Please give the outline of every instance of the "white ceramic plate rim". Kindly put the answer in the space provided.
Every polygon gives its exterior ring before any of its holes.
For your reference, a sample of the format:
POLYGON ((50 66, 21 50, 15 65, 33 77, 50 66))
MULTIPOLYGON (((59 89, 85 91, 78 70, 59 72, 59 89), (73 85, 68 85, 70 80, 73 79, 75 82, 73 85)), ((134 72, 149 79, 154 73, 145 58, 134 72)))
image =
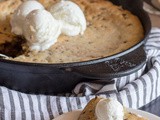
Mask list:
MULTIPOLYGON (((55 120, 78 120, 78 116, 79 116, 82 110, 78 110, 76 111, 71 112, 67 113, 66 113, 54 119, 55 120)), ((149 119, 150 120, 160 120, 160 117, 157 116, 147 112, 139 110, 131 109, 132 108, 127 108, 127 112, 128 111, 132 113, 134 113, 149 119)))

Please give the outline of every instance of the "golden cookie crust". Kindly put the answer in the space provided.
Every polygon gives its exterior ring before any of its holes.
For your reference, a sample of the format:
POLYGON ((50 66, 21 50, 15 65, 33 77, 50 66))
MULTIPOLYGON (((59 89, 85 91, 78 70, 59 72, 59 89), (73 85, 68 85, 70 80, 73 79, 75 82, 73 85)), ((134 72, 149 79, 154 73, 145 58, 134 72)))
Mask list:
POLYGON ((10 22, 10 18, 15 10, 16 10, 18 6, 22 3, 21 0, 3 0, 5 1, 1 1, 0 4, 0 32, 5 33, 6 33, 10 34, 11 32, 10 22))
POLYGON ((95 110, 97 103, 103 98, 97 97, 93 99, 87 104, 87 105, 82 112, 79 117, 78 120, 97 120, 96 116, 95 115, 95 110))

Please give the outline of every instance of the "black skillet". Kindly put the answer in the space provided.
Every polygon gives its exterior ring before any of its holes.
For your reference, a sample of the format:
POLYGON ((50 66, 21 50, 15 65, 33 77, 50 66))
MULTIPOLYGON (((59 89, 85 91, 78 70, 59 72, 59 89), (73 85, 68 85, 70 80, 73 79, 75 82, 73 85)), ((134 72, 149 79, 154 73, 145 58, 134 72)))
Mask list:
POLYGON ((125 9, 129 10, 134 14, 138 16, 142 23, 145 31, 145 38, 143 39, 137 44, 131 48, 123 52, 107 57, 90 61, 76 63, 60 64, 37 64, 20 62, 16 62, 3 59, 0 59, 0 85, 5 86, 12 89, 27 93, 42 94, 55 94, 69 92, 80 82, 87 81, 97 80, 102 79, 109 80, 113 78, 122 76, 130 74, 138 70, 145 64, 146 60, 146 55, 143 47, 146 41, 146 39, 150 31, 151 27, 151 23, 148 14, 142 9, 143 5, 141 0, 112 0, 110 1, 117 5, 121 5, 125 9))

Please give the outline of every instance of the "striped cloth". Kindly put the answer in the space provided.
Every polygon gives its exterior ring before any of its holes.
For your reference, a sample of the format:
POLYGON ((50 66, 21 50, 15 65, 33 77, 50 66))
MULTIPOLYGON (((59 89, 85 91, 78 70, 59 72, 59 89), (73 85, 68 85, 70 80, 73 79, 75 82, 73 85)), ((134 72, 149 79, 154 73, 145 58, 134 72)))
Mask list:
POLYGON ((94 81, 91 83, 81 83, 76 86, 72 93, 63 95, 56 96, 34 95, 21 93, 13 90, 8 89, 4 87, 0 87, 0 120, 50 120, 64 113, 78 109, 83 109, 88 102, 90 100, 96 96, 108 97, 112 97, 118 99, 124 106, 134 108, 138 108, 148 103, 156 98, 160 95, 160 81, 160 29, 154 27, 151 32, 148 40, 145 47, 148 59, 146 65, 141 69, 135 73, 130 75, 119 78, 114 78, 111 82, 101 81, 94 81))

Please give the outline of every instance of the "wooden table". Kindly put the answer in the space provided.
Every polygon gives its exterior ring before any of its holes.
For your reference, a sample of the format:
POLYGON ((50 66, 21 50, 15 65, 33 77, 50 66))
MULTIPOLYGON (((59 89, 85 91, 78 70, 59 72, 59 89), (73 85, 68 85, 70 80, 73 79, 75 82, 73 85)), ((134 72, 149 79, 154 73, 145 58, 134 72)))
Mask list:
POLYGON ((150 17, 152 22, 152 26, 155 27, 160 27, 160 16, 156 15, 154 15, 150 14, 150 17))

